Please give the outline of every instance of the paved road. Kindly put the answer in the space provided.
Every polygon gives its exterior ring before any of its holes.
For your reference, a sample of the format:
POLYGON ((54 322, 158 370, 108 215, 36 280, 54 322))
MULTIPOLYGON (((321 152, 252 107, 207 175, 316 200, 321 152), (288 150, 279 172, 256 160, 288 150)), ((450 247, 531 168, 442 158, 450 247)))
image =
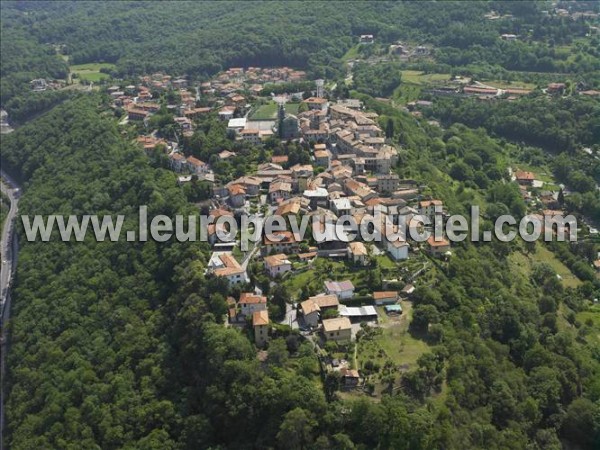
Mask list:
POLYGON ((0 277, 0 290, 1 296, 0 305, 4 304, 7 289, 13 272, 13 261, 12 248, 12 239, 14 228, 13 226, 18 207, 17 207, 20 191, 17 186, 4 172, 0 172, 3 180, 7 180, 7 184, 3 181, 1 184, 2 193, 8 197, 10 201, 10 209, 4 226, 2 232, 0 246, 0 253, 2 257, 2 263, 0 277))
MULTIPOLYGON (((18 201, 20 194, 20 189, 16 183, 6 174, 0 170, 3 182, 0 184, 2 192, 10 199, 10 209, 6 221, 2 230, 0 246, 2 260, 0 274, 0 303, 1 313, 0 320, 3 325, 10 319, 10 286, 16 265, 17 259, 18 245, 14 237, 14 224, 18 208, 18 201)), ((2 334, 0 337, 0 450, 4 450, 4 377, 6 369, 5 364, 5 360, 7 349, 7 344, 6 327, 2 325, 2 334)))

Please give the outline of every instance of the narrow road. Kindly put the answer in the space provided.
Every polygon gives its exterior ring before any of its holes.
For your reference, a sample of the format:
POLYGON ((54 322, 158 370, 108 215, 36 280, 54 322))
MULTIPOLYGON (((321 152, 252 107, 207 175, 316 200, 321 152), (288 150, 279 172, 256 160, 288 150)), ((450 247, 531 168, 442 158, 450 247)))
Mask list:
POLYGON ((18 246, 14 231, 14 224, 18 208, 18 200, 21 192, 19 187, 5 172, 0 171, 2 182, 0 185, 2 193, 8 197, 10 201, 10 209, 2 230, 0 246, 1 255, 0 284, 0 323, 2 327, 0 339, 0 450, 4 450, 4 393, 5 389, 4 382, 6 370, 6 355, 8 348, 8 342, 6 328, 5 324, 9 321, 10 316, 11 298, 10 291, 17 260, 18 246))

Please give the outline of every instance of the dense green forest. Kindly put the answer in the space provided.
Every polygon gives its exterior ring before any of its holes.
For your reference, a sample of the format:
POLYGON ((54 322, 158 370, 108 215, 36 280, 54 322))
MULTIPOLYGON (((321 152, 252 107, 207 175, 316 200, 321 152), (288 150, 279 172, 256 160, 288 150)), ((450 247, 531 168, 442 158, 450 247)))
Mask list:
MULTIPOLYGON (((369 33, 384 45, 400 40, 433 46, 437 62, 453 66, 485 65, 514 70, 587 74, 600 69, 598 38, 586 45, 578 45, 569 53, 560 52, 554 47, 570 44, 587 33, 588 25, 583 19, 574 21, 567 18, 544 16, 540 12, 549 6, 543 2, 441 2, 434 8, 425 8, 418 2, 349 2, 342 8, 332 2, 212 2, 171 4, 167 2, 2 2, 2 104, 18 93, 23 84, 35 76, 66 78, 66 65, 56 52, 69 56, 70 63, 109 62, 118 64, 114 75, 126 77, 161 70, 200 79, 230 66, 268 66, 287 65, 309 69, 313 77, 333 78, 343 74, 342 56, 356 43, 359 35, 369 33), (490 21, 482 17, 491 10, 504 14, 513 14, 513 18, 490 21), (500 33, 517 33, 526 39, 518 42, 505 42, 499 39, 500 33)), ((581 2, 583 9, 598 9, 598 4, 581 2)))
POLYGON ((600 193, 597 188, 600 178, 600 160, 581 151, 583 146, 596 150, 600 144, 600 102, 596 99, 574 96, 562 98, 552 98, 539 94, 532 95, 513 102, 484 102, 471 99, 437 99, 432 107, 425 111, 431 116, 440 118, 444 124, 462 123, 474 128, 481 127, 498 136, 520 144, 522 148, 518 155, 522 162, 535 165, 545 165, 549 162, 557 180, 569 187, 575 194, 566 200, 569 209, 591 217, 596 221, 600 220, 600 193), (525 146, 534 146, 544 149, 545 153, 530 147, 525 146))
MULTIPOLYGON (((471 449, 600 449, 600 327, 590 316, 590 299, 600 296, 600 281, 589 265, 599 247, 591 243, 462 242, 454 244, 450 262, 431 261, 430 281, 418 285, 414 298, 410 334, 428 349, 379 400, 340 394, 338 380, 322 374, 312 343, 285 325, 275 325, 266 360, 259 359, 249 334, 224 324, 227 296, 238 297, 241 289, 205 274, 210 248, 200 242, 96 242, 90 235, 84 242, 28 242, 22 238, 14 290, 7 367, 5 444, 15 450, 38 448, 167 449, 471 449), (558 257, 576 276, 576 286, 565 287, 550 260, 535 257, 540 251, 558 257)), ((373 97, 389 96, 403 81, 397 63, 355 65, 353 92, 345 85, 344 57, 363 33, 376 35, 373 53, 397 40, 432 46, 438 66, 491 71, 522 70, 597 84, 599 41, 577 42, 588 30, 586 22, 542 15, 546 2, 437 2, 436 8, 413 2, 261 2, 1 2, 2 105, 14 120, 25 124, 2 139, 2 166, 24 183, 19 214, 124 214, 126 230, 137 230, 138 205, 148 205, 148 215, 195 214, 206 194, 199 186, 180 187, 164 156, 146 157, 133 142, 135 127, 121 129, 104 93, 29 92, 29 81, 35 77, 66 78, 69 63, 115 62, 114 76, 127 78, 160 70, 202 79, 228 66, 290 66, 308 69, 310 76, 338 80, 338 92, 361 99, 368 110, 376 111, 387 138, 401 150, 395 174, 419 181, 425 196, 442 199, 450 214, 468 214, 473 203, 482 206, 483 220, 480 232, 491 229, 493 220, 504 212, 522 216, 528 208, 506 170, 510 162, 544 167, 574 192, 565 199, 565 208, 596 218, 600 211, 597 187, 599 162, 580 150, 584 145, 596 149, 600 140, 599 101, 576 97, 548 98, 538 93, 513 102, 441 99, 425 110, 423 120, 373 97), (484 21, 481 17, 492 9, 515 18, 484 21), (522 42, 505 42, 497 38, 501 32, 526 36, 522 42), (570 57, 556 48, 574 43, 570 57), (427 122, 436 117, 444 127, 427 122)), ((182 140, 185 152, 210 163, 219 182, 247 174, 271 155, 289 155, 289 164, 310 162, 306 145, 268 141, 262 149, 227 139, 226 125, 212 114, 198 121, 193 135, 182 140), (224 162, 216 156, 222 149, 235 150, 236 156, 224 162)), ((161 109, 150 121, 160 136, 173 136, 173 115, 161 109)), ((268 286, 278 308, 290 298, 285 289, 268 286)), ((251 273, 255 285, 265 276, 251 273)), ((599 6, 579 3, 582 10, 599 6)))

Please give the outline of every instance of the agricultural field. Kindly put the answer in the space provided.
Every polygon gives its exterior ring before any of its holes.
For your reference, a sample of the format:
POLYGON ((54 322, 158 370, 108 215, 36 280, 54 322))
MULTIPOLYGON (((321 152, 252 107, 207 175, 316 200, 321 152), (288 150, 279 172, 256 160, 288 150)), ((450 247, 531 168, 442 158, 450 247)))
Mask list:
POLYGON ((77 76, 80 80, 90 82, 98 82, 109 78, 111 77, 107 74, 100 72, 101 69, 113 69, 116 65, 109 63, 90 63, 84 64, 74 65, 70 66, 71 74, 77 76))

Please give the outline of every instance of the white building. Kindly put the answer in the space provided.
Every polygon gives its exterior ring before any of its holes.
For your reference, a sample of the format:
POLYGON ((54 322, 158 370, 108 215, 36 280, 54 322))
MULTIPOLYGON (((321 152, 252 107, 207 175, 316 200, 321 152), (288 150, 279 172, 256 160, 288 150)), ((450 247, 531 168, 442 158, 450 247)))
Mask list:
POLYGON ((351 298, 354 294, 354 286, 350 280, 340 281, 341 282, 333 281, 325 281, 325 289, 328 294, 335 294, 340 299, 346 299, 351 298))

